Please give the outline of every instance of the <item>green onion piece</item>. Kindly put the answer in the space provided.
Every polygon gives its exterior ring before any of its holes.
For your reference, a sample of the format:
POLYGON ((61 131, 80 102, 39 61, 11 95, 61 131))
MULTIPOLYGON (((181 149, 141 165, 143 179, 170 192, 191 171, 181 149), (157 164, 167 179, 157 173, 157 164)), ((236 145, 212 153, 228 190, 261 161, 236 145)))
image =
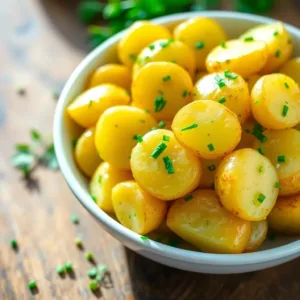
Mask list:
POLYGON ((65 269, 67 272, 71 272, 73 270, 73 266, 71 262, 66 262, 64 265, 65 269))
POLYGON ((72 145, 73 149, 76 147, 78 139, 73 139, 72 141, 72 145))
POLYGON ((155 49, 155 45, 153 44, 149 45, 148 47, 150 50, 154 50, 155 49))
POLYGON ((282 111, 282 116, 286 117, 285 116, 287 115, 289 108, 287 105, 284 105, 282 111))
POLYGON ((133 61, 135 62, 137 59, 137 55, 135 54, 129 54, 129 58, 133 61))
POLYGON ((165 141, 169 142, 170 141, 170 137, 165 135, 163 135, 163 141, 165 141))
POLYGON ((75 237, 75 243, 78 248, 82 248, 83 246, 83 244, 81 238, 77 237, 76 239, 75 237))
POLYGON ((215 186, 213 182, 211 187, 213 191, 214 189, 215 191, 215 186))
POLYGON ((263 171, 263 166, 259 166, 258 171, 260 173, 264 172, 263 171))
POLYGON ((94 261, 94 255, 90 252, 86 252, 85 254, 85 258, 89 261, 94 261))
POLYGON ((158 125, 159 128, 163 128, 167 125, 166 124, 163 120, 159 122, 158 125))
POLYGON ((97 281, 96 280, 92 280, 91 282, 90 280, 89 287, 92 292, 94 292, 99 289, 99 285, 97 281))
POLYGON ((222 104, 226 102, 226 98, 227 97, 223 96, 217 101, 221 104, 222 104))
POLYGON ((262 131, 263 131, 263 127, 259 124, 258 123, 254 125, 252 131, 252 135, 256 137, 257 139, 263 143, 267 141, 267 137, 264 135, 262 131))
POLYGON ((254 41, 254 38, 252 37, 247 37, 243 40, 246 42, 254 41))
POLYGON ((195 123, 193 124, 188 126, 181 129, 181 131, 191 130, 189 129, 191 129, 199 127, 197 126, 199 125, 195 123))
POLYGON ((220 45, 222 48, 226 48, 226 43, 224 41, 220 43, 220 45))
POLYGON ((257 150, 260 154, 264 155, 264 152, 262 148, 260 146, 257 150))
POLYGON ((280 163, 286 162, 286 158, 285 155, 281 155, 277 157, 277 162, 280 163))
POLYGON ((72 223, 77 224, 79 223, 79 219, 77 215, 73 213, 71 217, 71 219, 72 223))
POLYGON ((210 152, 214 151, 215 149, 213 144, 211 144, 207 145, 207 146, 210 152))
POLYGON ((238 76, 235 74, 231 72, 229 71, 231 70, 225 70, 224 72, 224 76, 227 78, 232 79, 236 79, 238 76))
POLYGON ((182 97, 186 97, 190 94, 189 93, 186 89, 184 92, 183 90, 182 97))
POLYGON ((101 184, 102 182, 102 175, 99 175, 98 179, 98 183, 101 184))
POLYGON ((273 34, 274 36, 278 36, 279 34, 278 30, 277 32, 276 30, 273 34))
POLYGON ((166 169, 168 174, 174 174, 175 172, 174 170, 172 161, 169 156, 165 156, 164 158, 163 156, 163 160, 165 165, 165 169, 166 169))
POLYGON ((218 75, 216 75, 215 78, 216 82, 220 89, 221 88, 222 88, 226 86, 226 85, 223 79, 218 75))
POLYGON ((140 237, 142 241, 146 241, 150 239, 146 236, 143 235, 140 237))
POLYGON ((259 100, 255 100, 254 103, 254 104, 258 104, 259 102, 259 100))
POLYGON ((92 199, 95 203, 97 203, 97 199, 95 195, 90 195, 92 199))
POLYGON ((93 269, 89 269, 87 272, 87 275, 91 278, 95 278, 97 276, 98 272, 96 268, 91 268, 93 269))
POLYGON ((196 42, 194 46, 195 48, 196 49, 201 50, 199 49, 203 49, 205 45, 203 41, 200 41, 196 42))
POLYGON ((167 75, 161 79, 165 82, 166 82, 170 80, 171 80, 171 76, 169 75, 167 75))
POLYGON ((37 284, 36 281, 33 280, 28 283, 28 288, 31 290, 33 290, 37 288, 37 284))
POLYGON ((208 167, 209 171, 215 171, 216 169, 215 165, 214 164, 209 166, 208 167))
POLYGON ((280 50, 276 50, 275 55, 275 57, 278 57, 276 58, 280 57, 281 51, 280 50))
POLYGON ((167 102, 166 101, 163 97, 164 96, 160 96, 156 98, 155 97, 154 104, 154 110, 155 112, 159 112, 162 111, 164 107, 165 107, 167 102))
POLYGON ((280 186, 280 183, 279 182, 275 182, 275 186, 274 184, 275 188, 278 188, 279 190, 280 186))
POLYGON ((189 195, 185 197, 184 200, 184 201, 188 202, 186 201, 189 201, 193 199, 193 195, 189 195))
POLYGON ((257 199, 260 203, 263 203, 264 199, 265 201, 266 196, 264 194, 260 193, 257 199))
POLYGON ((19 249, 18 248, 18 245, 16 240, 14 239, 10 241, 11 247, 15 250, 19 249))
POLYGON ((36 141, 40 141, 41 140, 41 136, 39 132, 37 130, 33 129, 32 128, 30 132, 32 140, 36 141))
POLYGON ((284 84, 287 89, 289 89, 290 88, 288 83, 286 81, 284 84))
POLYGON ((140 135, 136 135, 135 134, 134 139, 138 141, 138 143, 142 143, 143 141, 143 137, 140 135))
POLYGON ((64 266, 60 265, 56 267, 56 270, 57 274, 61 275, 65 273, 65 269, 64 266))
POLYGON ((168 39, 170 40, 160 42, 160 46, 163 48, 165 48, 169 46, 173 41, 174 43, 174 40, 172 39, 168 39))
POLYGON ((152 158, 157 159, 160 155, 167 147, 167 145, 165 143, 161 142, 154 150, 151 155, 151 157, 154 157, 152 158))

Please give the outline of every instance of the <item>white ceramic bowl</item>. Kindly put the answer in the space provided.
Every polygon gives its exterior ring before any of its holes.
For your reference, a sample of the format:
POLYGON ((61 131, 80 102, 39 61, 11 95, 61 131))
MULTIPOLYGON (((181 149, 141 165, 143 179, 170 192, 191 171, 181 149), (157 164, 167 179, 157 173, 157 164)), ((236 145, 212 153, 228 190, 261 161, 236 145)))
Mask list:
MULTIPOLYGON (((105 213, 92 201, 88 191, 87 181, 77 168, 73 158, 71 142, 74 137, 75 126, 65 112, 67 106, 72 100, 77 95, 82 91, 86 79, 97 66, 117 61, 116 46, 123 33, 123 31, 108 40, 89 54, 75 70, 67 82, 60 97, 56 110, 54 124, 54 142, 60 168, 70 188, 80 202, 99 222, 102 227, 127 247, 148 258, 166 265, 185 270, 206 273, 238 273, 263 269, 286 262, 300 256, 300 241, 294 237, 280 237, 273 241, 266 241, 260 250, 254 253, 238 254, 211 254, 179 249, 149 240, 145 242, 141 240, 139 235, 124 227, 105 213)), ((153 22, 170 27, 191 17, 198 16, 205 16, 216 19, 225 30, 231 39, 236 37, 251 27, 259 24, 273 22, 273 19, 247 14, 233 12, 211 11, 209 12, 185 13, 172 15, 155 19, 153 22)), ((300 31, 293 26, 285 25, 293 39, 295 47, 294 55, 300 55, 300 31)))

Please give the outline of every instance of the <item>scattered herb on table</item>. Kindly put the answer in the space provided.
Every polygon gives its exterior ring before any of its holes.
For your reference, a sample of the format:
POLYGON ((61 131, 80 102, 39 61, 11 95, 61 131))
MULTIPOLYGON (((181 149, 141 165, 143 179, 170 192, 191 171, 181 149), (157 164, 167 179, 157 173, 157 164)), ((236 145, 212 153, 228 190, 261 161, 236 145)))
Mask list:
POLYGON ((28 287, 31 291, 37 288, 37 284, 36 281, 33 280, 28 283, 28 287))
POLYGON ((64 265, 66 271, 69 272, 73 271, 73 267, 72 263, 68 261, 68 263, 67 261, 64 265))
POLYGON ((65 273, 65 269, 64 266, 60 265, 59 264, 56 268, 56 270, 57 274, 62 275, 65 273))
POLYGON ((14 239, 13 239, 10 241, 11 247, 15 250, 19 249, 18 248, 18 244, 16 240, 14 239))
POLYGON ((79 222, 79 218, 74 212, 71 216, 71 220, 73 224, 78 224, 79 222))
POLYGON ((142 241, 146 241, 150 239, 146 236, 143 235, 141 236, 140 237, 142 241))

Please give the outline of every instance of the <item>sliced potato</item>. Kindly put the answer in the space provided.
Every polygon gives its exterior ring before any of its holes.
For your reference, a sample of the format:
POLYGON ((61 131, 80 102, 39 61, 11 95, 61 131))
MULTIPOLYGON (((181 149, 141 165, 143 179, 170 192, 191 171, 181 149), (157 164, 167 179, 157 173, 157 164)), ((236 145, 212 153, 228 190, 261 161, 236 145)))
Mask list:
POLYGON ((111 84, 105 84, 89 89, 77 96, 73 102, 68 106, 67 111, 70 117, 77 123, 83 127, 90 127, 94 126, 97 122, 99 118, 107 108, 117 105, 124 105, 129 104, 130 98, 126 90, 111 84))
POLYGON ((132 89, 132 97, 134 106, 148 110, 157 120, 172 120, 174 116, 181 107, 192 101, 191 93, 193 88, 193 84, 191 78, 185 70, 176 64, 168 62, 154 62, 146 65, 138 74, 133 82, 132 89))
POLYGON ((268 217, 269 227, 274 230, 281 233, 295 235, 300 235, 300 194, 287 197, 279 197, 274 208, 268 217))
POLYGON ((118 168, 123 169, 130 169, 130 157, 132 149, 143 135, 154 127, 157 127, 157 122, 150 114, 139 108, 128 106, 116 106, 105 111, 100 118, 97 124, 95 134, 95 144, 101 158, 118 168))
POLYGON ((250 252, 254 251, 260 247, 266 238, 268 230, 268 224, 267 220, 264 220, 256 222, 251 222, 251 233, 250 238, 245 249, 245 252, 250 252))
POLYGON ((218 72, 223 71, 228 69, 239 74, 244 77, 247 77, 253 74, 257 73, 263 68, 266 63, 268 55, 268 51, 267 47, 265 43, 260 41, 254 41, 250 43, 239 40, 230 40, 217 47, 211 51, 207 57, 206 62, 206 67, 209 72, 218 72))
POLYGON ((176 200, 170 209, 167 215, 167 224, 169 228, 182 238, 197 247, 202 251, 214 253, 240 253, 244 251, 249 239, 251 231, 251 226, 249 221, 242 220, 225 210, 220 204, 217 196, 215 192, 211 190, 198 190, 183 198, 176 200))
POLYGON ((167 210, 167 203, 156 198, 155 198, 142 189, 136 181, 128 181, 126 182, 121 182, 114 187, 112 193, 112 199, 114 210, 118 219, 122 225, 139 234, 145 234, 159 227, 159 226, 163 220, 167 210))
POLYGON ((96 170, 90 182, 89 188, 91 195, 99 207, 106 212, 110 213, 114 212, 112 201, 112 190, 115 185, 123 181, 131 180, 132 176, 131 172, 118 169, 106 162, 102 162, 96 170))
POLYGON ((131 158, 131 167, 135 180, 140 184, 142 188, 155 197, 164 200, 173 200, 183 196, 195 189, 199 185, 202 172, 201 164, 199 159, 194 153, 180 145, 175 138, 173 132, 165 129, 159 129, 147 133, 143 138, 143 142, 137 144, 132 151, 131 158))
POLYGON ((94 137, 95 128, 89 128, 88 130, 87 128, 79 138, 76 143, 74 151, 74 156, 77 164, 83 173, 89 177, 91 177, 101 161, 101 159, 98 154, 95 146, 94 137))
POLYGON ((203 77, 195 84, 194 91, 194 100, 204 100, 208 99, 211 100, 216 101, 224 105, 237 115, 238 118, 241 124, 249 117, 250 113, 250 97, 248 88, 247 84, 243 78, 237 74, 231 72, 227 71, 218 73, 213 73, 203 77))
POLYGON ((280 69, 280 73, 282 73, 288 76, 294 80, 299 86, 300 84, 300 57, 296 57, 287 61, 280 69))
POLYGON ((300 122, 300 91, 299 87, 294 80, 287 76, 282 74, 270 74, 262 77, 257 81, 252 90, 251 95, 251 107, 254 118, 262 125, 267 128, 277 130, 290 128, 296 125, 300 122))
POLYGON ((276 188, 276 182, 278 182, 278 176, 274 167, 268 159, 253 149, 246 148, 235 151, 222 160, 216 172, 215 183, 216 191, 220 198, 222 205, 229 211, 241 218, 251 221, 260 221, 266 219, 275 204, 278 194, 278 188, 276 188))
POLYGON ((291 195, 295 194, 300 193, 300 131, 293 129, 286 129, 288 130, 274 131, 269 130, 264 132, 264 136, 268 139, 263 143, 256 140, 252 146, 256 149, 260 148, 264 154, 272 163, 275 167, 278 174, 279 178, 280 187, 279 194, 283 196, 286 195, 291 195))
MULTIPOLYGON (((273 72, 277 70, 290 56, 292 52, 293 47, 291 39, 289 34, 281 22, 275 22, 269 24, 259 25, 250 29, 241 36, 241 39, 246 40, 252 39, 255 41, 261 41, 266 43, 268 51, 268 57, 267 61, 265 65, 261 71, 261 73, 265 74, 273 72)), ((253 43, 253 41, 250 41, 249 44, 253 43)))
POLYGON ((211 160, 201 159, 202 169, 202 174, 201 181, 199 187, 200 188, 214 189, 214 182, 216 170, 221 161, 221 157, 217 159, 211 160))
POLYGON ((221 157, 223 157, 234 149, 239 142, 241 137, 241 127, 236 115, 225 106, 217 102, 209 100, 201 100, 199 101, 195 101, 180 109, 173 120, 172 129, 177 139, 186 147, 194 151, 197 155, 206 159, 215 159, 221 157))
POLYGON ((199 70, 205 70, 205 61, 206 57, 211 50, 222 42, 227 40, 227 36, 222 28, 215 20, 208 18, 195 17, 187 20, 179 24, 174 30, 173 34, 175 39, 183 42, 189 46, 194 49, 196 60, 196 68, 199 70))

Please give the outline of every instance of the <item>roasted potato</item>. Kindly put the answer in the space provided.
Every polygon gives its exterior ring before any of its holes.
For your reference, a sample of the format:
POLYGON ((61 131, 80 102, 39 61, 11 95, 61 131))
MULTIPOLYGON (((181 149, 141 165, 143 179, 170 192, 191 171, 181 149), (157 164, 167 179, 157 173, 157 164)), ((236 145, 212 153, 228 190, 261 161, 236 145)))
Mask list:
POLYGON ((294 80, 299 86, 300 84, 300 57, 297 57, 289 60, 281 67, 279 72, 284 74, 288 76, 294 80))
POLYGON ((142 142, 137 144, 132 150, 131 159, 131 170, 136 181, 140 184, 142 188, 156 198, 163 200, 173 200, 183 196, 195 189, 199 185, 202 172, 201 164, 199 158, 192 152, 179 144, 171 131, 163 129, 158 129, 145 134, 142 142))
POLYGON ((278 183, 278 176, 274 167, 271 162, 257 151, 253 149, 246 148, 235 151, 222 160, 217 170, 215 178, 215 183, 216 191, 224 207, 235 215, 246 220, 253 221, 260 221, 266 219, 275 204, 278 194, 278 189, 275 184, 278 183))
POLYGON ((172 129, 177 139, 186 147, 192 150, 199 156, 206 159, 214 159, 223 157, 234 149, 241 139, 241 127, 236 115, 225 106, 217 102, 209 100, 202 100, 198 101, 195 101, 180 109, 174 118, 172 124, 172 129))
POLYGON ((268 224, 267 220, 264 220, 256 222, 251 222, 251 233, 250 238, 245 249, 245 252, 252 252, 259 248, 262 244, 266 238, 268 231, 268 224))
POLYGON ((185 197, 177 200, 173 203, 167 215, 167 224, 169 228, 182 238, 197 247, 202 251, 214 253, 239 253, 243 252, 248 242, 251 232, 251 225, 249 221, 240 219, 224 209, 220 204, 217 196, 215 192, 211 190, 197 190, 185 197))

